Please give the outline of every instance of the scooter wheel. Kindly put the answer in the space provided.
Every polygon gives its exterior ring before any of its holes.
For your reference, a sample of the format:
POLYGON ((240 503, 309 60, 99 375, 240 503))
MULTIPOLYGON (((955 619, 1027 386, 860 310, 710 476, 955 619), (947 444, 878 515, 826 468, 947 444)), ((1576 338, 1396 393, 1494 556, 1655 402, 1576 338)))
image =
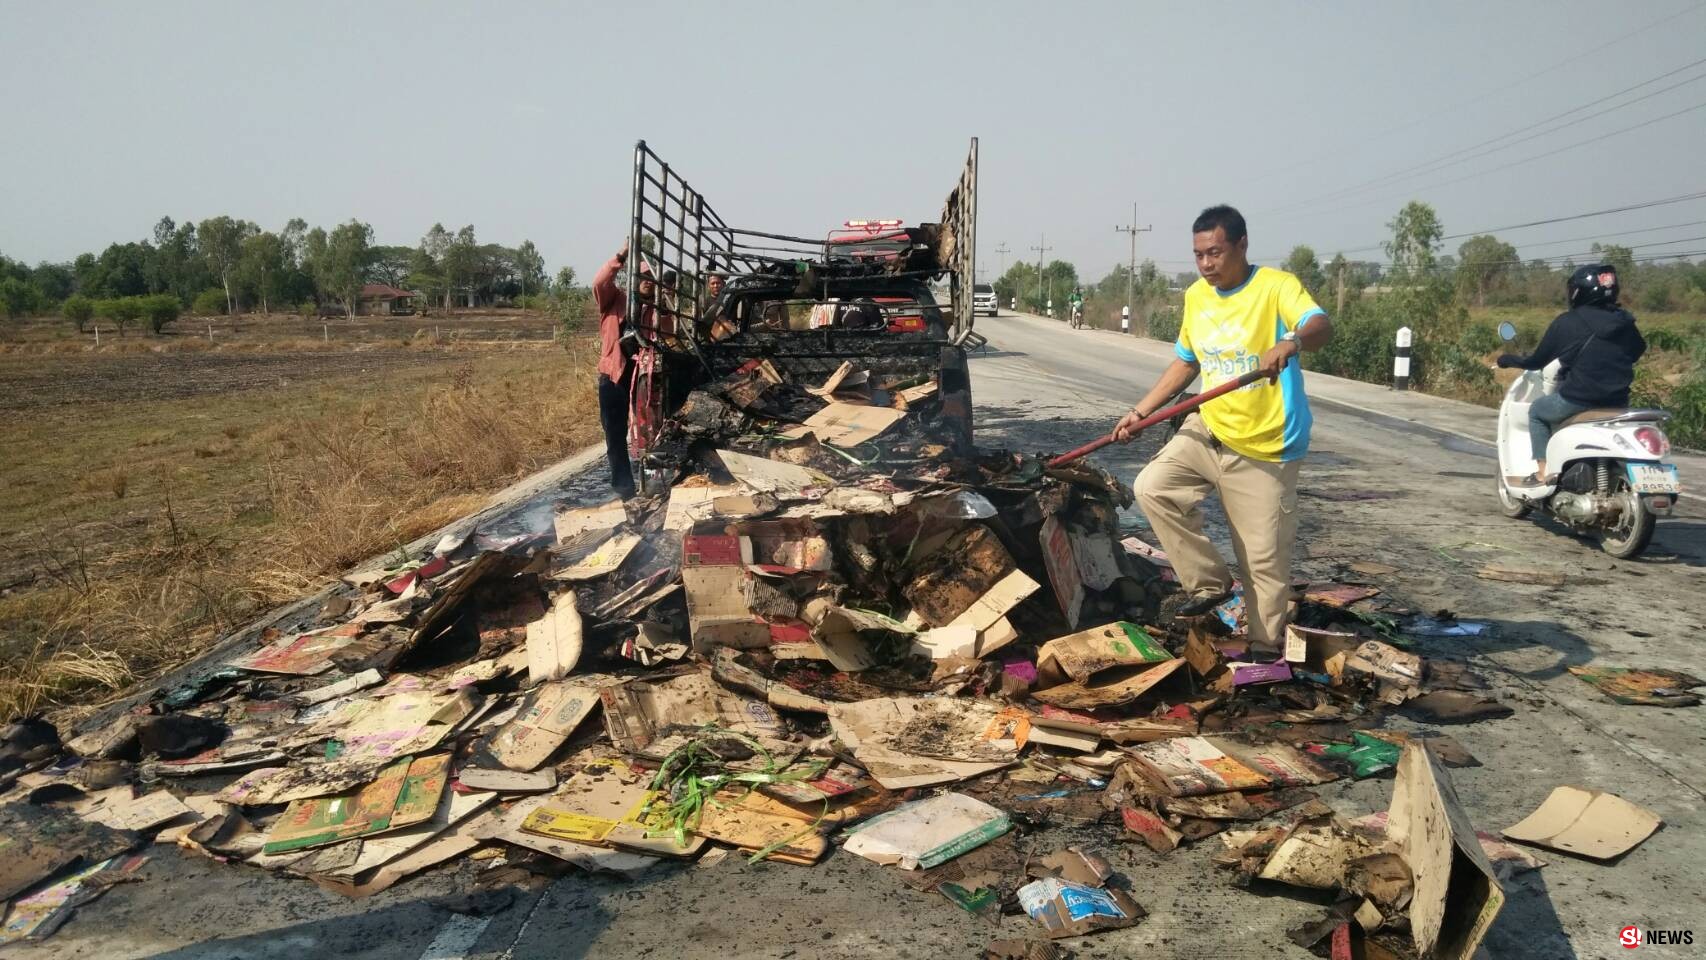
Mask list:
POLYGON ((1620 559, 1630 559, 1642 553, 1650 544, 1656 528, 1656 517, 1637 494, 1624 482, 1619 482, 1616 495, 1625 502, 1618 527, 1601 531, 1600 544, 1603 551, 1620 559))
POLYGON ((1495 477, 1497 493, 1502 513, 1509 518, 1520 519, 1525 518, 1533 509, 1532 504, 1512 494, 1502 479, 1495 477))

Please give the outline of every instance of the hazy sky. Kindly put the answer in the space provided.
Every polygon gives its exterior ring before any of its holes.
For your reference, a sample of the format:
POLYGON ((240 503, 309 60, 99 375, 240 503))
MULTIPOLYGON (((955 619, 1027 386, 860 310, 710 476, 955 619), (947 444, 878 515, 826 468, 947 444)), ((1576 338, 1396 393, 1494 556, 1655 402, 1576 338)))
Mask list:
MULTIPOLYGON (((991 3, 557 4, 52 2, 0 0, 0 88, 6 91, 0 154, 0 252, 34 263, 147 236, 162 213, 184 221, 228 212, 275 230, 294 215, 325 226, 353 217, 372 223, 380 243, 414 244, 432 223, 473 224, 485 242, 536 241, 552 270, 567 262, 585 276, 624 235, 633 142, 644 137, 735 225, 815 235, 849 217, 934 218, 973 136, 982 137, 979 255, 987 275, 1038 245, 1039 235, 1092 281, 1126 256, 1127 239, 1113 230, 1138 205, 1141 252, 1174 271, 1189 268, 1189 220, 1206 203, 1233 202, 1250 217, 1253 258, 1272 262, 1300 241, 1327 255, 1377 244, 1404 199, 1432 201, 1452 234, 1706 190, 1706 108, 1610 137, 1609 133, 1706 102, 1705 65, 1590 107, 1586 104, 1706 57, 1706 4, 1697 0, 1329 3, 991 3), (1539 122, 1570 111, 1570 124, 1555 132, 1539 122), (1533 162, 1515 162, 1590 139, 1595 141, 1533 162), (1675 83, 1678 88, 1590 117, 1675 83)), ((1634 245, 1706 236, 1706 199, 1503 234, 1526 257, 1584 252, 1595 237, 1673 224, 1694 224, 1615 238, 1634 245)), ((1636 249, 1637 254, 1706 250, 1703 241, 1636 249)))

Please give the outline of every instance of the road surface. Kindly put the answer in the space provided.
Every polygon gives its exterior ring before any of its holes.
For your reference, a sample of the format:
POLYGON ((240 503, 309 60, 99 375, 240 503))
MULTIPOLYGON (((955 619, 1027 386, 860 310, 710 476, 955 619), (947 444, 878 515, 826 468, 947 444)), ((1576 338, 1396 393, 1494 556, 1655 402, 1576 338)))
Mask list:
MULTIPOLYGON (((1585 662, 1698 670, 1706 621, 1706 515, 1694 500, 1661 524, 1651 552, 1636 562, 1615 561, 1546 522, 1506 520, 1493 497, 1492 413, 1482 408, 1312 375, 1306 380, 1316 415, 1313 449, 1304 469, 1298 574, 1321 580, 1343 576, 1348 562, 1373 559, 1399 568, 1377 584, 1424 610, 1448 609, 1499 625, 1493 639, 1429 642, 1424 652, 1470 657, 1517 713, 1511 718, 1449 729, 1483 764, 1452 774, 1476 827, 1493 832, 1520 819, 1560 783, 1610 790, 1659 812, 1667 825, 1641 847, 1611 865, 1547 854, 1549 865, 1508 885, 1509 902, 1486 942, 1492 957, 1548 959, 1621 956, 1616 934, 1621 927, 1695 928, 1695 947, 1646 947, 1641 956, 1693 956, 1706 941, 1706 847, 1701 830, 1706 768, 1701 707, 1670 710, 1609 704, 1564 669, 1585 662), (1472 572, 1488 563, 1568 572, 1574 579, 1562 588, 1479 581, 1472 572)), ((474 913, 452 901, 471 892, 489 863, 461 862, 353 904, 310 885, 155 847, 141 882, 116 887, 44 944, 15 949, 17 957, 166 957, 187 960, 320 956, 407 960, 490 958, 972 957, 992 937, 1037 935, 1030 921, 1009 916, 997 926, 970 917, 936 894, 915 894, 886 869, 838 852, 816 868, 721 862, 660 867, 633 882, 570 873, 538 888, 512 888, 474 913)), ((991 344, 972 363, 980 444, 1061 452, 1102 434, 1169 361, 1169 345, 1009 314, 978 322, 991 344)), ((1284 931, 1321 913, 1316 903, 1236 889, 1207 863, 1209 843, 1162 856, 1098 832, 1098 843, 1150 914, 1139 926, 1072 941, 1079 957, 1207 958, 1304 957, 1284 931)), ((1375 779, 1323 788, 1320 795, 1348 816, 1387 808, 1391 781, 1375 779)), ((1143 442, 1098 453, 1099 462, 1129 481, 1154 447, 1143 442)), ((1706 484, 1706 460, 1678 456, 1685 486, 1706 484)))

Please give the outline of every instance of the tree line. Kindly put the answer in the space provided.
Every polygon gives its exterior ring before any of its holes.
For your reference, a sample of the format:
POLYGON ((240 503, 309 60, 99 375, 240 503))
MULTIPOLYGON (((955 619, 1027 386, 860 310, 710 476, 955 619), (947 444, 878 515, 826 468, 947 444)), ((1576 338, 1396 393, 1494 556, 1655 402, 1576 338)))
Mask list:
POLYGON ((201 315, 281 310, 320 312, 334 307, 353 317, 363 285, 377 282, 419 293, 426 302, 446 308, 526 301, 560 289, 565 294, 574 287, 574 272, 565 266, 552 281, 547 278, 544 259, 530 239, 514 247, 478 241, 473 224, 452 231, 435 222, 416 246, 376 245, 372 226, 354 219, 327 229, 294 217, 275 232, 254 223, 222 215, 195 223, 162 216, 147 239, 109 244, 101 253, 88 252, 64 263, 41 262, 35 268, 0 254, 0 307, 9 319, 59 310, 81 329, 93 316, 111 320, 122 327, 143 318, 157 331, 167 323, 167 301, 201 315))

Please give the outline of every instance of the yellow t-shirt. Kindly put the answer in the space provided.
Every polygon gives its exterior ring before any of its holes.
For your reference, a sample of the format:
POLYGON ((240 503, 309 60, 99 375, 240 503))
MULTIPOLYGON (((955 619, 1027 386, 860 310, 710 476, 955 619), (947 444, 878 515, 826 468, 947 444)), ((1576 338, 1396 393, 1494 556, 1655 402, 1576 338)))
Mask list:
MULTIPOLYGON (((1253 266, 1244 283, 1228 291, 1218 290, 1201 277, 1186 291, 1180 332, 1175 348, 1176 356, 1200 366, 1204 391, 1256 369, 1261 355, 1276 345, 1281 333, 1299 328, 1322 311, 1294 275, 1274 268, 1253 266)), ((1275 384, 1263 380, 1208 402, 1199 409, 1206 426, 1225 446, 1246 457, 1269 461, 1288 461, 1302 457, 1307 450, 1312 419, 1303 388, 1301 368, 1296 357, 1289 360, 1275 384)))

